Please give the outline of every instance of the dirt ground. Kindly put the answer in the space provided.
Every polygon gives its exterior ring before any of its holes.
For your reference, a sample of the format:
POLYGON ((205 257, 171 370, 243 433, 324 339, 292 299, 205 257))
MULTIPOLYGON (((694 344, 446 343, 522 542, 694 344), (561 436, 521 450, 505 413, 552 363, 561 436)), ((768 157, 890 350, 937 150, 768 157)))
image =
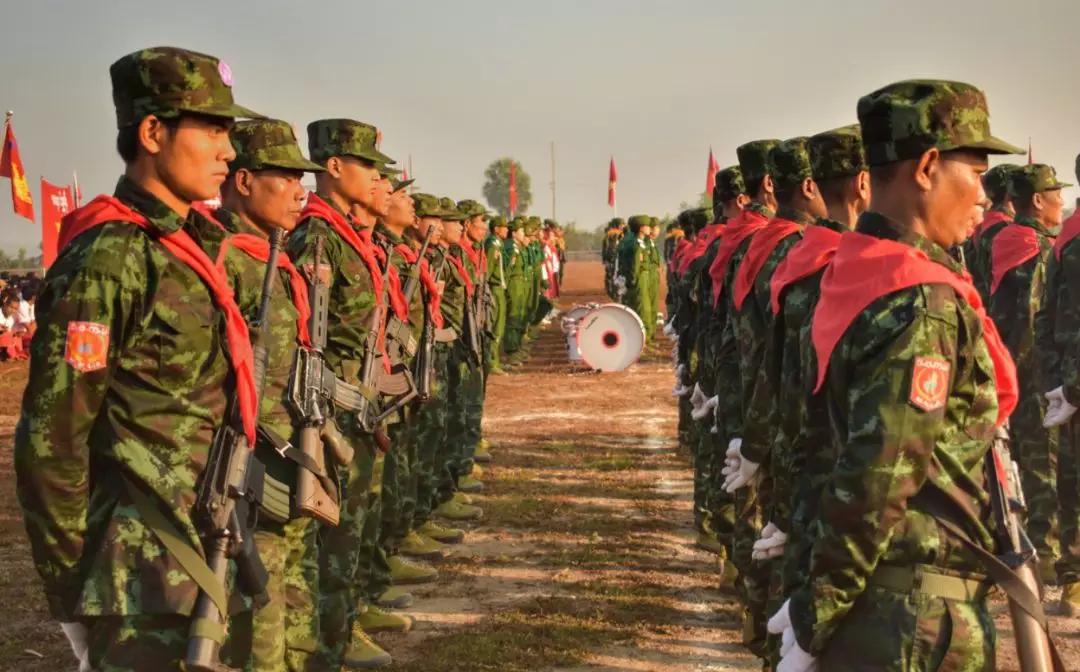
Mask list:
MULTIPOLYGON (((690 468, 675 444, 676 415, 667 343, 651 348, 637 365, 622 374, 597 375, 567 364, 564 340, 556 321, 541 332, 524 363, 490 380, 484 428, 496 460, 483 476, 488 489, 474 498, 487 514, 450 558, 440 563, 441 581, 412 591, 420 599, 407 612, 418 620, 410 633, 376 637, 396 658, 391 670, 437 672, 548 670, 552 672, 750 670, 761 668, 740 646, 739 609, 732 595, 716 589, 716 560, 692 546, 690 468)), ((55 624, 47 618, 14 495, 10 446, 26 366, 0 365, 0 604, 6 608, 0 634, 0 670, 69 670, 70 653, 55 624)), ((602 267, 597 261, 570 264, 561 308, 602 299, 602 267)), ((1080 619, 1051 618, 1069 669, 1080 669, 1080 619)), ((1017 670, 1003 602, 997 602, 1002 670, 1017 670)))

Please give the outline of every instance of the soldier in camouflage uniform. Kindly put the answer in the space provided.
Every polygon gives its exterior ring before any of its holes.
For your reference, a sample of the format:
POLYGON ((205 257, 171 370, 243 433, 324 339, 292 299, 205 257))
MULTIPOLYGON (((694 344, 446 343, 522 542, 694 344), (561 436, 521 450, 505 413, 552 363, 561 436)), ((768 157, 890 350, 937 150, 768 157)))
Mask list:
POLYGON ((503 340, 503 351, 508 355, 512 355, 520 350, 526 325, 526 315, 529 288, 528 265, 523 222, 519 217, 507 222, 508 236, 504 243, 503 256, 507 282, 507 320, 503 340))
POLYGON ((1015 212, 1014 221, 997 232, 990 247, 988 312, 993 319, 1017 366, 1020 385, 1020 403, 1010 419, 1013 457, 1019 464, 1027 509, 1027 532, 1040 557, 1043 580, 1048 583, 1057 580, 1053 565, 1058 556, 1056 475, 1059 431, 1043 427, 1045 401, 1035 359, 1035 316, 1042 304, 1046 280, 1046 267, 1053 245, 1053 234, 1061 224, 1063 205, 1061 189, 1069 185, 1058 180, 1052 167, 1034 163, 1011 173, 1009 189, 1015 212))
MULTIPOLYGON (((1080 202, 1076 210, 1063 224, 1047 263, 1044 293, 1035 320, 1035 352, 1044 396, 1048 402, 1044 423, 1048 427, 1060 428, 1057 490, 1060 508, 1060 558, 1056 566, 1058 582, 1063 586, 1061 604, 1063 613, 1069 616, 1080 615, 1080 453, 1080 416, 1075 415, 1080 402, 1080 369, 1076 355, 1080 350, 1080 244, 1076 241, 1080 232, 1080 202)), ((1080 155, 1076 163, 1076 176, 1080 182, 1080 155)))
POLYGON ((244 434, 254 443, 256 413, 252 376, 230 362, 252 362, 246 327, 223 275, 213 266, 226 232, 191 208, 192 203, 215 196, 235 155, 227 134, 233 118, 260 116, 234 103, 229 66, 213 57, 168 46, 139 50, 116 61, 110 69, 118 129, 117 147, 126 167, 113 197, 101 196, 64 219, 56 262, 50 267, 37 302, 37 329, 30 346, 31 364, 13 450, 18 492, 36 568, 43 582, 49 611, 61 624, 84 668, 104 671, 179 670, 187 644, 191 611, 202 588, 220 605, 225 598, 203 559, 202 544, 192 516, 195 494, 218 423, 226 416, 229 397, 247 400, 239 405, 244 434))
MULTIPOLYGON (((487 272, 487 282, 493 301, 493 324, 486 366, 488 373, 502 374, 500 358, 507 320, 508 286, 504 255, 504 247, 508 234, 507 222, 504 217, 496 216, 489 223, 490 233, 484 242, 484 252, 486 256, 487 272)), ((487 461, 478 453, 476 457, 478 461, 487 461)))
POLYGON ((972 86, 956 82, 922 80, 896 83, 861 98, 857 110, 872 181, 873 201, 853 232, 844 234, 821 288, 812 333, 818 368, 815 384, 826 397, 838 461, 822 494, 809 576, 768 624, 789 643, 781 667, 798 672, 819 666, 822 670, 995 670, 995 634, 985 598, 990 587, 977 556, 942 527, 947 516, 973 545, 995 552, 988 493, 983 488, 983 464, 996 432, 1015 404, 1015 369, 962 266, 948 252, 974 225, 984 195, 979 176, 987 168, 987 154, 1021 151, 990 135, 985 96, 972 86))
POLYGON ((623 237, 622 230, 623 220, 614 217, 607 225, 601 251, 601 258, 605 268, 605 291, 611 299, 618 300, 616 289, 612 282, 616 273, 616 267, 617 251, 623 237))
MULTIPOLYGON (((230 133, 236 157, 229 165, 230 174, 222 188, 222 206, 213 215, 231 234, 225 244, 224 263, 246 321, 255 329, 261 302, 261 291, 270 249, 268 237, 276 227, 290 232, 296 226, 304 195, 301 179, 305 172, 322 172, 322 167, 304 158, 289 123, 272 119, 238 122, 230 133)), ((251 641, 251 656, 245 669, 260 672, 298 672, 305 670, 318 642, 318 560, 316 540, 317 524, 311 518, 297 516, 285 498, 272 507, 268 502, 260 511, 254 539, 269 578, 266 603, 233 619, 230 640, 251 641)), ((268 338, 261 342, 267 353, 266 377, 260 407, 261 432, 254 453, 282 490, 295 493, 298 464, 278 454, 277 446, 300 441, 296 431, 300 421, 289 401, 289 389, 297 347, 307 339, 308 302, 305 282, 282 251, 277 260, 280 270, 271 291, 268 316, 268 338)), ((245 667, 242 656, 233 664, 245 667)))
MULTIPOLYGON (((550 304, 543 294, 548 285, 543 276, 544 252, 540 238, 541 234, 542 222, 540 218, 535 216, 529 216, 526 221, 526 234, 529 240, 527 247, 530 265, 530 278, 531 284, 529 296, 528 325, 534 327, 540 323, 550 308, 550 304)), ((527 334, 530 339, 534 337, 535 330, 527 328, 527 334)))
POLYGON ((1014 218, 1015 212, 1009 188, 1010 177, 1021 166, 1006 163, 991 168, 983 177, 984 190, 991 202, 991 208, 972 234, 963 244, 964 261, 985 303, 989 300, 990 270, 990 251, 994 236, 1014 218))
POLYGON ((749 402, 753 379, 760 365, 760 340, 764 335, 760 314, 752 309, 740 310, 735 307, 735 290, 737 274, 756 233, 762 230, 774 215, 776 206, 771 155, 779 140, 755 140, 737 147, 740 169, 751 201, 735 220, 729 220, 710 270, 713 299, 718 315, 714 370, 720 445, 726 445, 723 489, 734 494, 734 528, 731 559, 740 575, 739 587, 744 609, 743 643, 754 653, 763 658, 767 655, 765 625, 765 612, 770 574, 769 567, 751 560, 753 546, 763 527, 756 487, 736 489, 733 475, 743 475, 743 483, 749 483, 753 473, 741 474, 752 463, 748 460, 732 463, 742 443, 744 407, 749 402))
MULTIPOLYGON (((287 251, 295 264, 306 272, 329 275, 329 320, 325 358, 337 377, 357 386, 365 358, 375 354, 365 352, 372 314, 377 301, 389 301, 382 289, 382 272, 371 245, 358 236, 361 228, 348 214, 356 204, 372 204, 381 178, 378 166, 392 161, 375 147, 377 132, 373 126, 349 119, 325 119, 308 124, 309 154, 327 170, 317 175, 316 192, 310 195, 299 226, 289 237, 287 251), (319 267, 315 268, 315 250, 320 239, 324 245, 319 267)), ((368 609, 365 587, 372 572, 371 528, 382 523, 374 514, 380 496, 383 456, 372 437, 362 431, 351 414, 341 411, 336 419, 343 435, 354 449, 354 460, 339 476, 341 491, 341 518, 338 527, 324 528, 320 536, 320 598, 321 651, 327 667, 346 666, 362 669, 389 665, 391 657, 355 625, 359 615, 368 609), (365 546, 365 524, 369 541, 365 546)))

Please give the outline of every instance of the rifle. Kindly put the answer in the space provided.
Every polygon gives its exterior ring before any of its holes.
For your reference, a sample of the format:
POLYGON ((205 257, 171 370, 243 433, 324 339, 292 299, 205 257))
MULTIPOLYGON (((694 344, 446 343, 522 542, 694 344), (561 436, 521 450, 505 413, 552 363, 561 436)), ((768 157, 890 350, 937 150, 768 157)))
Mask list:
POLYGON ((475 296, 472 301, 466 298, 463 317, 463 328, 466 347, 479 367, 483 362, 483 348, 481 331, 482 327, 479 322, 479 313, 481 306, 481 288, 479 282, 474 285, 475 296))
MULTIPOLYGON (((252 537, 256 508, 261 498, 265 468, 255 458, 242 429, 237 407, 233 405, 224 423, 216 434, 208 456, 207 468, 198 490, 193 516, 206 545, 206 563, 219 586, 226 587, 229 558, 237 563, 237 583, 242 593, 256 598, 264 594, 268 576, 252 537)), ((221 672, 232 669, 220 662, 220 649, 227 617, 206 591, 200 588, 192 613, 185 661, 186 669, 195 672, 221 672)), ((273 232, 269 257, 262 285, 261 299, 256 324, 252 325, 257 409, 265 379, 268 354, 265 345, 268 334, 268 313, 277 259, 285 232, 279 229, 273 232)))
MULTIPOLYGON (((358 378, 360 388, 371 390, 379 389, 379 378, 383 371, 379 343, 380 336, 386 336, 383 327, 387 321, 389 298, 389 280, 391 265, 388 254, 386 266, 381 277, 382 281, 382 292, 372 311, 365 346, 365 354, 358 378)), ((385 453, 390 449, 390 441, 381 423, 398 409, 396 404, 387 409, 381 409, 378 402, 372 398, 365 397, 361 410, 357 412, 357 422, 363 431, 372 435, 379 450, 385 453)))
POLYGON ((1007 593, 1014 636, 1021 672, 1064 672, 1059 656, 1050 638, 1041 604, 1042 586, 1036 567, 1037 559, 1035 550, 1021 524, 1025 506, 1016 463, 1010 457, 1007 432, 1002 431, 994 441, 985 464, 998 545, 1002 552, 997 559, 1012 571, 1012 579, 993 577, 1007 593))
POLYGON ((353 449, 340 434, 333 418, 335 407, 353 411, 362 410, 363 391, 338 379, 325 361, 324 350, 327 338, 329 289, 320 272, 325 240, 320 235, 315 242, 313 273, 308 278, 309 299, 311 307, 309 326, 311 349, 298 347, 289 386, 289 402, 301 419, 299 431, 299 452, 304 458, 295 460, 298 464, 295 505, 299 515, 318 519, 330 525, 337 525, 340 517, 338 485, 326 475, 325 447, 329 449, 337 466, 347 466, 353 460, 353 449))
MULTIPOLYGON (((415 362, 415 376, 419 396, 422 401, 430 400, 434 369, 434 346, 436 341, 433 317, 430 311, 430 306, 425 305, 425 320, 421 347, 415 362)), ((435 270, 434 277, 437 283, 445 268, 446 260, 444 255, 438 268, 435 270)))
MULTIPOLYGON (((395 342, 400 343, 408 356, 415 357, 418 347, 414 338, 409 324, 391 313, 388 322, 386 333, 387 337, 392 338, 395 342)), ((420 277, 420 264, 429 246, 434 230, 433 226, 429 228, 425 236, 416 261, 412 266, 407 280, 403 289, 406 305, 410 305, 419 285, 420 277)), ((388 263, 392 248, 387 248, 388 263)))

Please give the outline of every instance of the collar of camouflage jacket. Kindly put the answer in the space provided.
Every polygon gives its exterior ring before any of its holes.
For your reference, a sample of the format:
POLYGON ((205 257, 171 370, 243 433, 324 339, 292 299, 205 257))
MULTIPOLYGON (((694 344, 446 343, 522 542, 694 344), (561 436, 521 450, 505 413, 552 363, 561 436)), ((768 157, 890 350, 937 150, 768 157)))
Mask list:
POLYGON ((1080 234, 1080 206, 1063 224, 1060 232, 1054 243, 1054 254, 1056 259, 1060 261, 1063 250, 1070 242, 1080 234))

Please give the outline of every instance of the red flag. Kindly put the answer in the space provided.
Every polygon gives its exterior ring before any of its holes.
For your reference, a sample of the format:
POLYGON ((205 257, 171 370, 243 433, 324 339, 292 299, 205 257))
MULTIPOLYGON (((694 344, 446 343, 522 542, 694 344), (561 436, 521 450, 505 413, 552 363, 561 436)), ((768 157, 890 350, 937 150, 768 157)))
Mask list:
POLYGON ((513 218, 517 209, 518 201, 517 197, 516 174, 516 163, 511 159, 510 169, 509 188, 509 207, 511 219, 513 218))
POLYGON ((3 149, 0 155, 0 177, 8 177, 11 181, 12 198, 14 212, 33 221, 34 215, 32 197, 25 177, 25 173, 10 120, 5 123, 5 137, 3 149))
POLYGON ((614 208, 616 204, 616 194, 617 172, 613 157, 611 157, 609 165, 608 196, 608 206, 614 208))
POLYGON ((706 187, 706 191, 705 192, 708 197, 711 197, 715 188, 716 178, 716 174, 719 170, 719 165, 715 158, 711 147, 710 146, 708 161, 706 187))
POLYGON ((42 241, 43 267, 48 268, 56 258, 58 237, 61 220, 67 213, 74 209, 74 197, 71 188, 56 186, 41 177, 42 229, 42 241))

